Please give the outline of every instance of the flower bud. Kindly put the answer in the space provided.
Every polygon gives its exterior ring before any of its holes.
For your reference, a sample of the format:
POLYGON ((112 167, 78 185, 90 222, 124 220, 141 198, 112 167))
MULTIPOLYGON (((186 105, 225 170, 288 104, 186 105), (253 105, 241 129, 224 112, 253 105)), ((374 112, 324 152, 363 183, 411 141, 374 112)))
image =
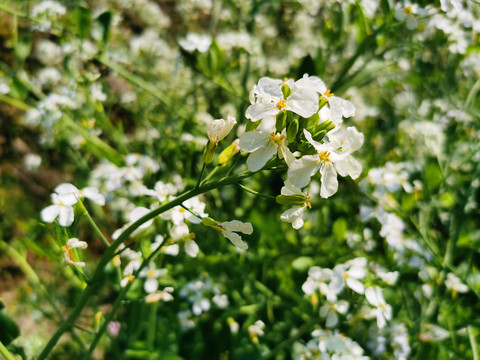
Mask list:
POLYGON ((207 145, 204 150, 203 156, 203 160, 205 164, 208 164, 212 162, 215 151, 218 144, 215 142, 209 141, 207 145))
POLYGON ((301 195, 279 195, 276 197, 276 201, 278 204, 287 205, 304 205, 306 201, 307 200, 305 196, 301 195))
POLYGON ((222 166, 225 166, 232 157, 240 151, 240 149, 238 145, 239 143, 239 139, 236 139, 232 144, 222 151, 218 157, 218 164, 222 166))

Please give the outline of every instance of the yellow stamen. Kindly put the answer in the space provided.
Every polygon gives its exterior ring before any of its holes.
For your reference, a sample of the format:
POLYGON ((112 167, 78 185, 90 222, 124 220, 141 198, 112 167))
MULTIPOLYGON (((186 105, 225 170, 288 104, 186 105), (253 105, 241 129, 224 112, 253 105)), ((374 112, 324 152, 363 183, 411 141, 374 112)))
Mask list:
POLYGON ((275 132, 272 132, 269 138, 271 141, 279 146, 281 146, 283 141, 284 140, 286 136, 282 134, 275 134, 275 132))
POLYGON ((186 211, 184 208, 181 208, 178 210, 182 213, 186 211))
POLYGON ((408 15, 409 15, 413 14, 413 10, 411 6, 406 6, 404 9, 404 13, 408 15))
POLYGON ((322 162, 326 163, 327 162, 331 162, 330 157, 330 153, 329 151, 325 151, 319 154, 319 158, 322 162))
POLYGON ((324 97, 330 97, 334 95, 334 93, 332 93, 331 94, 330 89, 326 89, 328 90, 324 93, 324 97))
POLYGON ((154 277, 155 273, 155 271, 153 270, 149 270, 147 274, 147 277, 150 278, 154 277))
POLYGON ((286 107, 286 103, 284 99, 282 99, 278 101, 277 105, 276 105, 279 110, 281 110, 286 107))

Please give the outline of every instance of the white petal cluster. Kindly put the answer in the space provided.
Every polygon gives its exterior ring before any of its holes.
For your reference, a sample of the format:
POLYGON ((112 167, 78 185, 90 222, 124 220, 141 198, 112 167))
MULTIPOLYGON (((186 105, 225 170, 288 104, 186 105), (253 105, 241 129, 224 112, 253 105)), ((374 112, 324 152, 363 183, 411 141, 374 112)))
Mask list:
MULTIPOLYGON (((293 208, 282 214, 282 220, 291 223, 297 230, 303 226, 302 216, 307 202, 296 204, 303 190, 310 182, 312 176, 319 172, 321 176, 320 196, 327 199, 338 191, 337 175, 357 179, 362 171, 362 165, 351 155, 363 145, 364 137, 354 126, 347 127, 342 125, 344 119, 355 115, 356 109, 351 102, 334 95, 319 77, 305 75, 297 81, 290 79, 274 79, 267 77, 262 77, 249 93, 251 105, 247 108, 245 116, 251 121, 254 130, 248 131, 240 136, 239 145, 241 152, 249 153, 246 163, 249 170, 253 172, 261 170, 271 159, 283 159, 288 167, 288 179, 284 190, 296 199, 292 199, 293 208)), ((282 204, 289 204, 287 198, 282 204)))
POLYGON ((98 189, 90 186, 80 190, 73 185, 68 183, 62 183, 56 187, 51 195, 52 204, 41 211, 41 217, 43 221, 50 223, 57 219, 60 226, 70 226, 74 220, 74 211, 73 206, 82 198, 87 198, 102 206, 105 204, 105 197, 99 193, 98 189))

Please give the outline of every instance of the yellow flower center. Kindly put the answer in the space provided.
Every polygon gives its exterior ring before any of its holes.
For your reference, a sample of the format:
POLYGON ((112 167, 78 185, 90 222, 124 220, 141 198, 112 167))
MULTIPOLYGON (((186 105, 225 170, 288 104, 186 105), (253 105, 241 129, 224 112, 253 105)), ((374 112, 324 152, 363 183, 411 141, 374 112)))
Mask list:
POLYGON ((186 210, 184 208, 180 208, 179 211, 181 213, 185 212, 186 210))
POLYGON ((320 161, 324 162, 324 163, 332 161, 330 159, 330 153, 329 151, 325 151, 321 153, 320 152, 319 157, 320 161))
POLYGON ((347 279, 351 276, 349 274, 345 272, 344 274, 343 272, 343 276, 346 280, 347 279))
POLYGON ((324 94, 325 97, 330 97, 334 95, 334 93, 331 93, 329 88, 328 90, 327 88, 327 90, 324 94))
POLYGON ((282 99, 278 101, 277 105, 276 105, 279 110, 281 110, 285 108, 286 107, 286 103, 284 99, 282 99))
POLYGON ((153 270, 149 270, 147 274, 147 277, 150 278, 154 277, 155 273, 155 271, 153 270))
POLYGON ((408 15, 409 15, 413 14, 413 10, 411 6, 406 6, 404 9, 404 13, 408 15))
POLYGON ((282 84, 284 84, 288 81, 290 80, 294 80, 295 79, 291 78, 284 77, 283 80, 282 84))
POLYGON ((282 134, 276 134, 273 131, 269 137, 269 138, 271 141, 279 146, 281 146, 286 136, 282 134))

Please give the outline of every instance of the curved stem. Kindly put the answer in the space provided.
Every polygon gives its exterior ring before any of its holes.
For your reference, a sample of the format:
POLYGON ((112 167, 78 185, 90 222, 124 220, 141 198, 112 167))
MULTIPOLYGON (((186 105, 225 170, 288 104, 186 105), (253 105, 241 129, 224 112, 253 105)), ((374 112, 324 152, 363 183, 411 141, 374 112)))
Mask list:
POLYGON ((241 180, 249 177, 253 175, 249 170, 236 175, 203 185, 197 188, 191 189, 168 203, 162 205, 148 213, 136 221, 127 228, 122 233, 106 250, 99 262, 92 277, 87 286, 82 293, 76 305, 64 323, 60 326, 46 345, 37 360, 47 359, 47 357, 62 335, 72 327, 86 305, 99 286, 104 275, 104 269, 110 260, 115 256, 115 252, 120 245, 138 228, 146 222, 174 207, 180 205, 185 201, 191 198, 217 188, 236 183, 241 180))

